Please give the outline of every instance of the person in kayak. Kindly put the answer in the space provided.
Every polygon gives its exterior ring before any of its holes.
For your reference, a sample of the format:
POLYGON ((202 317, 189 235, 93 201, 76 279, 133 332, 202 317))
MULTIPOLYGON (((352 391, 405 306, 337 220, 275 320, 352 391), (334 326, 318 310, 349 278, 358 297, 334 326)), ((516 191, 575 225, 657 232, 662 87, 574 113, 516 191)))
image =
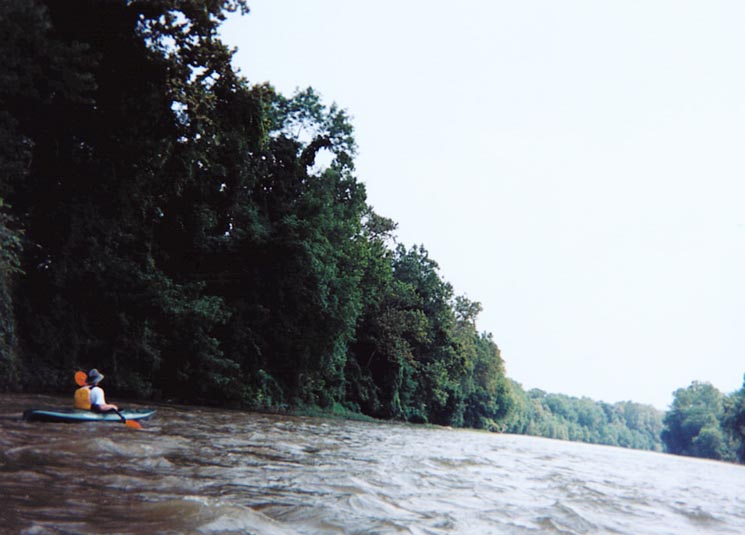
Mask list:
POLYGON ((98 413, 113 412, 119 411, 117 405, 106 403, 105 396, 103 389, 98 385, 104 377, 95 367, 88 372, 85 385, 81 387, 75 392, 74 401, 74 405, 76 409, 90 410, 98 413))

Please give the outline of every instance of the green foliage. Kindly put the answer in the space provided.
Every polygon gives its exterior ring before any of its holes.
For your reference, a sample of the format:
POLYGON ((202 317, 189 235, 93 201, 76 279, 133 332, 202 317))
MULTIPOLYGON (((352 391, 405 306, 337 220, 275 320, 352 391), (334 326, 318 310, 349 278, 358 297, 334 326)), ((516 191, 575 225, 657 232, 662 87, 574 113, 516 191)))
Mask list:
POLYGON ((22 230, 16 228, 15 219, 11 214, 7 212, 2 197, 0 197, 0 388, 5 390, 16 389, 20 378, 19 374, 20 368, 17 352, 17 340, 13 293, 15 279, 17 275, 22 273, 20 259, 22 251, 22 230))
POLYGON ((213 331, 229 314, 219 310, 220 300, 203 292, 206 287, 174 268, 180 258, 208 245, 220 233, 215 196, 191 203, 210 186, 196 176, 215 151, 215 121, 199 121, 198 117, 220 117, 219 109, 229 106, 229 86, 237 79, 230 75, 228 49, 213 39, 223 2, 74 2, 33 4, 36 26, 25 32, 11 32, 21 43, 14 57, 11 91, 2 92, 13 112, 14 135, 29 152, 26 176, 8 188, 16 215, 34 246, 26 250, 22 261, 26 275, 19 281, 18 325, 27 349, 23 361, 37 388, 62 388, 69 383, 69 374, 76 366, 98 366, 110 369, 114 388, 142 395, 185 391, 184 383, 201 386, 188 394, 199 400, 208 390, 223 387, 226 378, 234 375, 235 366, 224 363, 213 331), (201 62, 214 73, 223 68, 224 74, 205 94, 205 79, 193 74, 201 62), (189 232, 190 247, 166 232, 170 225, 180 225, 189 232), (179 113, 173 97, 186 95, 201 105, 179 113), (158 42, 175 43, 167 52, 158 48, 158 42))
POLYGON ((725 396, 710 384, 694 381, 689 387, 676 390, 670 411, 665 415, 664 422, 665 427, 661 436, 668 452, 676 454, 726 460, 734 460, 735 452, 731 441, 724 432, 721 423, 724 414, 725 396))
POLYGON ((733 448, 740 463, 745 463, 745 379, 742 388, 728 397, 725 401, 724 413, 722 419, 722 427, 731 439, 733 448))
POLYGON ((512 415, 508 420, 506 430, 515 433, 639 449, 661 451, 660 433, 662 426, 662 413, 650 406, 631 402, 621 402, 612 404, 558 394, 549 394, 537 389, 525 392, 518 383, 512 383, 516 407, 512 415))
POLYGON ((470 426, 497 430, 511 408, 511 398, 499 350, 489 335, 477 333, 474 322, 482 307, 462 297, 453 298, 453 288, 439 277, 438 267, 423 247, 406 248, 400 245, 393 251, 386 251, 385 242, 395 225, 370 213, 365 229, 368 251, 385 252, 368 256, 371 260, 363 273, 364 308, 347 367, 347 377, 354 380, 347 387, 348 396, 364 413, 378 417, 457 426, 470 426))
POLYGON ((14 208, 6 202, 28 177, 34 143, 31 133, 39 127, 33 123, 43 116, 44 107, 53 97, 77 100, 84 89, 90 82, 90 78, 80 74, 79 58, 83 51, 80 45, 62 45, 49 38, 50 25, 44 5, 28 0, 8 0, 0 4, 0 42, 3 48, 0 58, 0 388, 17 389, 20 381, 20 366, 15 300, 17 277, 23 273, 22 262, 23 247, 28 243, 24 238, 24 219, 20 217, 22 205, 14 208))

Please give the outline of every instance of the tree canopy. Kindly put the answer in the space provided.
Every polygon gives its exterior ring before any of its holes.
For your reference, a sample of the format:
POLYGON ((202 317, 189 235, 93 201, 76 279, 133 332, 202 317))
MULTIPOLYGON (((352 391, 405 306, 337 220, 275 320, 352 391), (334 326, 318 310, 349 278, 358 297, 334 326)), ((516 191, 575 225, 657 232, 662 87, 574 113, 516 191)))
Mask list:
POLYGON ((516 395, 516 409, 508 420, 506 429, 511 432, 552 438, 642 449, 662 451, 661 436, 663 413, 651 406, 628 401, 611 404, 586 398, 579 398, 558 394, 550 394, 538 389, 533 389, 526 392, 517 384, 513 384, 513 391, 516 395))
POLYGON ((722 427, 726 433, 728 433, 732 441, 732 447, 736 456, 740 463, 745 463, 745 377, 743 383, 743 387, 725 399, 724 413, 722 419, 722 427))
POLYGON ((285 97, 268 84, 252 84, 233 71, 230 50, 219 40, 218 29, 227 12, 247 8, 243 1, 75 0, 67 2, 9 0, 0 7, 4 75, 0 82, 3 175, 0 188, 2 346, 4 387, 57 391, 68 389, 73 370, 96 366, 109 371, 111 389, 121 395, 256 407, 311 405, 347 407, 380 417, 476 426, 505 417, 509 404, 503 363, 492 338, 475 330, 476 303, 468 313, 423 246, 408 248, 394 243, 395 222, 378 215, 367 205, 365 187, 355 176, 356 143, 347 111, 324 101, 310 88, 285 97))
POLYGON ((675 391, 673 404, 664 419, 664 429, 661 436, 668 452, 676 454, 723 460, 735 460, 737 448, 737 420, 739 416, 736 395, 732 401, 709 383, 695 381, 689 386, 675 391), (725 417, 725 405, 729 409, 727 423, 723 425, 725 417))

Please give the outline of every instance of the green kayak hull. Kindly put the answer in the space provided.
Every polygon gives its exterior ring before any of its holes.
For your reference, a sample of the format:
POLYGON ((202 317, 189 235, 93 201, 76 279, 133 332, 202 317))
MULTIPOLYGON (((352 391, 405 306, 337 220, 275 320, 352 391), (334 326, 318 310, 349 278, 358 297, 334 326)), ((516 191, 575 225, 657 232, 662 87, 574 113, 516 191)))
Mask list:
MULTIPOLYGON (((59 422, 79 423, 80 422, 122 422, 121 418, 115 413, 96 413, 91 411, 72 409, 30 409, 23 413, 24 419, 30 421, 59 422)), ((121 410, 120 413, 128 420, 142 420, 151 417, 156 411, 152 409, 132 409, 128 410, 121 410)))

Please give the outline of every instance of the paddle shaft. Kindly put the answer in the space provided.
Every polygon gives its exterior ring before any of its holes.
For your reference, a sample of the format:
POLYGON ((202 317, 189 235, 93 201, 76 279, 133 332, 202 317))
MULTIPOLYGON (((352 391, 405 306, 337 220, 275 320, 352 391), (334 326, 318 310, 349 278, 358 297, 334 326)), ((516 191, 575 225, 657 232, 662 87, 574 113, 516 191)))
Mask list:
POLYGON ((141 423, 140 425, 139 422, 128 420, 123 416, 119 410, 114 409, 113 412, 115 412, 121 419, 123 424, 128 427, 136 429, 142 429, 141 423))

